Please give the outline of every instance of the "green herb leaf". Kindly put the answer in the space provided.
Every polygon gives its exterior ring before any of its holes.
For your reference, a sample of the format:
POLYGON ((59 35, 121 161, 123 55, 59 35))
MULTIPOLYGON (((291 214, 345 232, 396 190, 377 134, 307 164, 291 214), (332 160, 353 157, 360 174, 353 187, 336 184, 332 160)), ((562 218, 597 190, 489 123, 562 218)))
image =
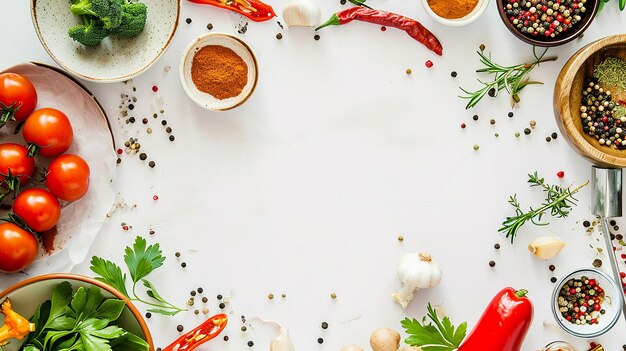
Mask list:
POLYGON ((126 332, 126 331, 116 326, 109 326, 105 328, 104 329, 92 331, 90 334, 103 339, 115 339, 127 333, 126 332))
POLYGON ((138 236, 133 244, 133 248, 127 247, 125 251, 124 261, 125 261, 131 274, 131 278, 134 283, 138 282, 149 274, 155 269, 161 267, 165 259, 163 256, 158 243, 148 246, 146 240, 143 238, 138 236))
POLYGON ((131 298, 127 291, 126 286, 126 274, 122 274, 121 268, 114 263, 93 255, 90 268, 95 274, 99 275, 96 279, 105 283, 113 287, 129 298, 131 298))
POLYGON ((156 300, 162 302, 167 303, 164 299, 163 297, 158 294, 154 285, 149 281, 145 279, 142 280, 143 285, 147 288, 146 293, 147 295, 156 300))
POLYGON ((110 351, 113 350, 106 339, 99 338, 89 333, 82 333, 81 331, 80 336, 85 351, 110 351))
POLYGON ((99 306, 95 314, 96 318, 106 319, 110 321, 116 321, 119 317, 125 307, 125 302, 121 300, 113 299, 107 299, 99 306))
POLYGON ((428 312, 421 322, 414 318, 412 319, 406 318, 400 323, 409 336, 405 341, 408 345, 421 347, 425 351, 451 351, 458 348, 466 335, 467 323, 461 323, 456 330, 448 317, 444 317, 441 321, 431 304, 428 304, 428 312))
POLYGON ((146 341, 131 333, 127 332, 124 336, 111 341, 110 344, 114 351, 149 351, 149 346, 146 341))
POLYGON ((49 322, 64 315, 65 308, 70 304, 72 297, 72 288, 69 282, 65 281, 52 288, 51 307, 48 322, 49 322))
POLYGON ((151 308, 153 309, 149 309, 146 311, 150 312, 163 315, 169 316, 173 316, 184 310, 178 310, 180 309, 174 310, 168 310, 161 308, 151 308))

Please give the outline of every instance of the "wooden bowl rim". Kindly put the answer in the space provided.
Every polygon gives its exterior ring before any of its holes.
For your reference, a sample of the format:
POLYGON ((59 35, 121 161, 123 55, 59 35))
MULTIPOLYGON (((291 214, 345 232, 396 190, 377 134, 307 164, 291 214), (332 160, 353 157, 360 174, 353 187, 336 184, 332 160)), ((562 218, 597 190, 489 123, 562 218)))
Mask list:
POLYGON ((582 24, 574 30, 570 32, 560 36, 561 38, 550 41, 539 40, 528 37, 517 30, 509 20, 504 12, 503 4, 504 0, 496 0, 499 16, 509 31, 515 36, 526 43, 536 46, 545 47, 556 47, 568 43, 577 38, 587 30, 587 29, 595 19, 599 6, 601 0, 589 0, 594 2, 591 12, 587 11, 584 15, 588 16, 584 18, 582 24))
POLYGON ((554 104, 555 116, 561 130, 565 135, 573 146, 585 157, 594 163, 601 166, 618 167, 622 168, 626 167, 626 150, 623 151, 623 156, 619 157, 605 152, 599 148, 589 143, 583 136, 583 132, 571 123, 564 122, 580 117, 571 115, 571 111, 570 98, 562 99, 563 104, 560 103, 560 97, 570 95, 575 76, 576 76, 581 68, 588 59, 599 51, 615 45, 626 45, 626 34, 619 34, 600 39, 585 46, 579 50, 570 58, 562 69, 557 78, 554 91, 554 104))
POLYGON ((0 301, 9 294, 23 287, 42 281, 60 279, 74 280, 84 282, 98 287, 110 293, 119 299, 124 301, 127 307, 131 312, 139 324, 142 331, 151 351, 154 351, 154 346, 152 336, 146 323, 142 315, 129 299, 116 289, 96 279, 81 275, 68 273, 54 273, 34 277, 25 280, 11 286, 0 293, 0 301))

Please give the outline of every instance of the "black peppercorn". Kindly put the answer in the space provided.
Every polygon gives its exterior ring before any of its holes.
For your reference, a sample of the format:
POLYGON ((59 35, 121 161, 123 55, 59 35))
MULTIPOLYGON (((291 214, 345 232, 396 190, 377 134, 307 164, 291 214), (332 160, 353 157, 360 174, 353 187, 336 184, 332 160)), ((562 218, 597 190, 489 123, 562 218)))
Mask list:
POLYGON ((491 88, 488 92, 488 94, 490 97, 494 97, 496 96, 496 92, 495 88, 491 88))
POLYGON ((163 126, 167 125, 167 121, 166 120, 162 120, 161 123, 163 126))
POLYGON ((277 33, 276 35, 276 39, 279 40, 281 40, 283 36, 282 35, 281 33, 277 33))
POLYGON ((211 23, 207 24, 207 28, 208 30, 212 30, 213 29, 213 25, 214 24, 211 23))
POLYGON ((120 164, 122 160, 120 159, 122 158, 117 158, 117 162, 116 160, 117 164, 120 164))
POLYGON ((509 112, 508 115, 508 117, 512 118, 514 115, 514 113, 513 112, 509 112))
POLYGON ((146 153, 141 153, 139 156, 140 160, 146 160, 147 156, 146 153))
POLYGON ((254 342, 252 341, 248 341, 247 344, 249 347, 253 347, 254 346, 254 342))
MULTIPOLYGON (((223 296, 220 294, 218 294, 217 297, 218 300, 222 300, 223 296)), ((242 315, 242 320, 244 318, 242 315)))
POLYGON ((225 304, 224 303, 220 303, 219 306, 220 309, 224 309, 225 308, 225 304))
POLYGON ((609 222, 611 226, 615 226, 616 225, 616 221, 614 220, 610 220, 610 222, 609 222))
POLYGON ((185 268, 187 266, 186 262, 182 262, 181 265, 182 268, 185 268))
POLYGON ((551 277, 550 281, 553 283, 556 283, 557 282, 557 278, 555 277, 551 277))
POLYGON ((167 133, 171 133, 172 132, 172 128, 171 127, 167 127, 166 130, 167 133))
POLYGON ((193 21, 192 20, 191 18, 187 18, 186 21, 187 24, 189 24, 193 21))
POLYGON ((532 131, 528 128, 525 128, 524 130, 524 134, 529 135, 531 132, 532 131))
POLYGON ((202 300, 203 303, 207 303, 208 302, 208 298, 207 297, 203 297, 202 300))
POLYGON ((133 104, 129 104, 128 107, 129 110, 133 110, 134 109, 134 105, 133 104))
POLYGON ((190 293, 191 296, 196 296, 197 292, 194 290, 193 289, 190 293))
POLYGON ((247 327, 246 326, 242 326, 241 329, 242 332, 246 332, 247 331, 247 327))
POLYGON ((223 338, 224 341, 228 341, 229 339, 229 338, 226 334, 223 338))
POLYGON ((621 234, 617 234, 616 237, 617 240, 623 240, 623 235, 621 234))
POLYGON ((548 137, 547 136, 545 140, 547 141, 545 142, 550 142, 552 138, 549 136, 548 137))
POLYGON ((176 252, 175 255, 175 257, 180 257, 181 256, 180 252, 176 252))
POLYGON ((493 261, 489 261, 489 266, 491 267, 495 267, 496 263, 496 262, 492 260, 493 261))
POLYGON ((340 0, 340 4, 343 5, 345 5, 347 1, 345 0, 340 0))
POLYGON ((552 139, 557 139, 558 135, 556 132, 553 132, 551 135, 552 139))
POLYGON ((327 329, 328 327, 328 323, 326 322, 322 322, 321 327, 323 329, 327 329))
POLYGON ((451 77, 455 78, 456 76, 457 78, 457 72, 456 71, 452 71, 451 73, 451 77))
POLYGON ((477 121, 479 118, 479 116, 477 115, 475 115, 471 118, 475 121, 477 121))
POLYGON ((554 271, 555 270, 555 266, 554 265, 550 265, 549 268, 550 271, 554 271))
POLYGON ((591 226, 589 225, 591 225, 589 221, 584 221, 583 224, 583 226, 587 228, 591 226))
POLYGON ((135 117, 130 117, 129 120, 130 123, 135 123, 136 120, 135 117))
POLYGON ((324 341, 323 338, 318 338, 317 341, 319 344, 323 344, 324 341))
POLYGON ((184 329, 183 325, 178 325, 177 327, 177 331, 180 332, 182 332, 184 329))
POLYGON ((174 141, 175 140, 175 136, 174 135, 170 135, 169 138, 170 141, 174 141))
POLYGON ((318 41, 319 39, 320 41, 320 35, 316 35, 318 34, 314 35, 314 40, 318 41))
POLYGON ((149 312, 148 311, 145 315, 145 317, 149 319, 150 317, 151 319, 152 314, 149 312))
POLYGON ((148 123, 148 119, 147 118, 143 118, 142 121, 143 124, 147 124, 148 123))
POLYGON ((203 289, 204 288, 200 287, 198 289, 197 287, 197 292, 201 294, 203 293, 203 289))
POLYGON ((500 250, 500 246, 501 247, 499 243, 495 243, 497 244, 494 244, 494 249, 498 250, 499 248, 500 250))
POLYGON ((154 161, 150 161, 149 163, 149 167, 154 168, 155 166, 155 162, 154 161))

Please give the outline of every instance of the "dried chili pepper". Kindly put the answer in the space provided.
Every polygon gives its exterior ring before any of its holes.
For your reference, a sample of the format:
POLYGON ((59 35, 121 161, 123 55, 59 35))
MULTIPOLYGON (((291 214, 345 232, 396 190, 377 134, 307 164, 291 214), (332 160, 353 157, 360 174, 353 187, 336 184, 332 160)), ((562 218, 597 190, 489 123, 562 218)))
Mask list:
POLYGON ((258 0, 188 0, 192 2, 202 4, 206 4, 234 11, 243 15, 254 21, 258 22, 267 21, 277 16, 271 6, 258 0))
POLYGON ((415 20, 398 14, 356 6, 339 12, 334 15, 326 22, 315 29, 318 30, 330 25, 343 25, 356 20, 392 27, 406 31, 411 37, 423 44, 438 55, 442 55, 442 46, 438 39, 427 29, 420 23, 415 20))
POLYGON ((163 349, 163 351, 170 351, 181 350, 190 351, 195 349, 204 343, 218 336, 226 327, 228 320, 227 314, 219 314, 209 318, 209 319, 196 328, 182 336, 169 346, 163 349))

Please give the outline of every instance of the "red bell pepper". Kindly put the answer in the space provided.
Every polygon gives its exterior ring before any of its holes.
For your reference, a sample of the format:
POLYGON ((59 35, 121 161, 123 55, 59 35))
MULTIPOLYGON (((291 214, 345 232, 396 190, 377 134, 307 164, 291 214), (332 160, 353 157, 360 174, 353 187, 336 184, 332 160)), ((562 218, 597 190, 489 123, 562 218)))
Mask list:
POLYGON ((228 320, 227 314, 219 314, 214 316, 213 316, 196 328, 182 336, 169 346, 163 349, 163 351, 190 351, 195 349, 204 343, 218 336, 226 327, 228 320))
POLYGON ((276 17, 276 15, 273 9, 270 5, 264 3, 259 0, 188 0, 192 2, 202 4, 206 4, 234 11, 243 15, 254 21, 259 22, 266 21, 276 17))
POLYGON ((527 290, 516 290, 510 287, 502 290, 495 296, 485 310, 479 321, 470 334, 461 345, 458 351, 520 351, 523 342, 533 318, 533 307, 531 302, 526 296, 527 290))

